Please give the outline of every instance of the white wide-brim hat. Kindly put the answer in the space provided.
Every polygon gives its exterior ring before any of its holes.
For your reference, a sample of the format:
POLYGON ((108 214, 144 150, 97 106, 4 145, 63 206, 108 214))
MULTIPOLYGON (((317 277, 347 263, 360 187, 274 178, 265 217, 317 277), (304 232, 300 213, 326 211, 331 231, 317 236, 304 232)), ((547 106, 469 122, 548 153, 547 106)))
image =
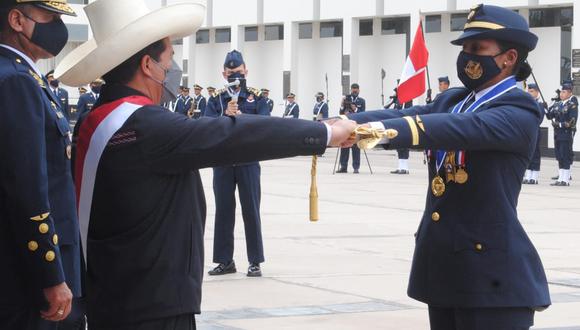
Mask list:
POLYGON ((195 0, 185 1, 160 8, 156 10, 150 10, 146 5, 144 0, 97 0, 84 8, 88 18, 94 37, 69 53, 57 66, 54 73, 55 78, 69 86, 78 86, 85 85, 100 77, 152 43, 165 38, 181 38, 194 34, 202 24, 205 14, 205 5, 195 0))

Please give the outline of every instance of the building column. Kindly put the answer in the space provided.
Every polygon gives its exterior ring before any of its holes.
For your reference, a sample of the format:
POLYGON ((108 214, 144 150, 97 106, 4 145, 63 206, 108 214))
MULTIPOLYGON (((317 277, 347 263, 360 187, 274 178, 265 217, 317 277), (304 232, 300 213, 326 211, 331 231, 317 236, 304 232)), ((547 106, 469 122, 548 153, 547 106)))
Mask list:
POLYGON ((284 23, 283 57, 283 74, 282 78, 283 82, 282 98, 284 98, 289 92, 296 91, 298 87, 297 53, 298 39, 298 23, 288 21, 284 23))
POLYGON ((245 32, 245 28, 242 26, 237 25, 233 25, 229 28, 231 28, 231 36, 230 49, 233 50, 237 50, 243 53, 243 49, 245 32))
POLYGON ((350 85, 358 79, 359 72, 358 67, 358 49, 359 27, 358 20, 351 17, 346 17, 343 21, 342 53, 342 92, 344 96, 350 93, 350 85))

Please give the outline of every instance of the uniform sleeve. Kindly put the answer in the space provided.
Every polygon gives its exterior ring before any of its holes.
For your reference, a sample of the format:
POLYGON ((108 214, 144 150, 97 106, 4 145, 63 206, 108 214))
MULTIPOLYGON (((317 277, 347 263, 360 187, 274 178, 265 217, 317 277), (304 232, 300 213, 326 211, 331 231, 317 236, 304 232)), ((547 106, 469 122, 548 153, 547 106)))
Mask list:
POLYGON ((361 112, 365 112, 366 110, 366 101, 367 100, 363 99, 361 101, 361 106, 359 110, 361 112))
POLYGON ((443 113, 409 116, 407 115, 401 118, 389 119, 381 121, 385 128, 398 130, 398 136, 391 140, 389 145, 391 149, 414 147, 447 150, 463 149, 470 150, 488 150, 512 152, 518 152, 527 156, 531 145, 535 144, 539 118, 533 111, 512 106, 503 106, 474 113, 461 113, 457 114, 443 113))
POLYGON ((289 120, 265 116, 248 115, 232 116, 222 116, 218 118, 201 118, 195 122, 170 113, 153 110, 135 112, 136 127, 143 137, 140 144, 143 152, 154 170, 165 173, 178 173, 200 168, 230 165, 240 163, 305 155, 322 154, 326 148, 327 130, 325 124, 303 120, 289 120))
POLYGON ((569 128, 575 128, 577 124, 578 118, 578 101, 576 97, 572 97, 571 101, 570 99, 569 116, 570 120, 567 123, 569 128))
POLYGON ((325 103, 322 108, 321 111, 323 119, 324 118, 328 118, 329 116, 329 108, 327 103, 325 103))
POLYGON ((57 238, 49 204, 45 134, 45 120, 44 105, 38 83, 26 75, 17 75, 0 82, 0 140, 2 144, 2 154, 6 156, 0 163, 0 183, 5 197, 4 206, 8 213, 0 219, 10 230, 14 245, 13 250, 20 254, 26 266, 26 275, 35 279, 34 287, 47 288, 64 282, 64 278, 57 238))
POLYGON ((204 114, 206 109, 207 105, 206 99, 202 97, 200 101, 200 103, 199 107, 198 107, 201 112, 202 116, 204 114))
POLYGON ((86 98, 82 95, 81 95, 78 100, 77 105, 77 112, 79 116, 85 113, 86 111, 86 98))
POLYGON ((257 106, 257 114, 259 115, 270 116, 270 112, 269 105, 262 98, 258 101, 257 106))
POLYGON ((221 110, 219 103, 219 96, 214 96, 209 98, 205 114, 206 117, 211 117, 215 118, 220 116, 221 110))
POLYGON ((433 106, 431 105, 417 106, 409 108, 402 110, 397 110, 387 109, 381 110, 367 111, 359 113, 346 115, 348 118, 355 121, 360 124, 362 124, 370 122, 381 121, 390 119, 401 118, 405 116, 415 116, 421 114, 421 115, 431 113, 433 106))
POLYGON ((299 117, 300 112, 300 108, 298 104, 296 104, 296 106, 293 112, 293 117, 296 119, 300 118, 299 117))

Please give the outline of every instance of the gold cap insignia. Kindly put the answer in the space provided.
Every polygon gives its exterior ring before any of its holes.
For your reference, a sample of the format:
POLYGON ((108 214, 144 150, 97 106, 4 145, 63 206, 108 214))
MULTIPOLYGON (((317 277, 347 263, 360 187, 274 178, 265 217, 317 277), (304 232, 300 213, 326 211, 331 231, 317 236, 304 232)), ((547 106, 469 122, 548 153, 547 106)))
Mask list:
POLYGON ((40 215, 29 218, 33 221, 44 221, 47 217, 48 219, 48 217, 50 213, 48 212, 46 213, 44 213, 40 215))
POLYGON ((467 18, 467 22, 471 22, 474 18, 477 13, 482 6, 482 3, 471 8, 467 18))
POLYGON ((467 64, 464 70, 470 79, 476 80, 480 78, 483 74, 483 68, 479 62, 477 62, 470 60, 467 64))

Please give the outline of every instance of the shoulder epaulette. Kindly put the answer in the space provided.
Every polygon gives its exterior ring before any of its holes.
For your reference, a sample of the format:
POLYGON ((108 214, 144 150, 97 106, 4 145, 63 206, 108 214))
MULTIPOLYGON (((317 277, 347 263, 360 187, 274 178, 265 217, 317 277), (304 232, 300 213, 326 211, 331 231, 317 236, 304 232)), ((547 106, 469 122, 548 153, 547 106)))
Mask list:
POLYGON ((214 92, 211 96, 214 97, 216 97, 226 92, 226 90, 227 89, 223 88, 215 91, 214 92))
POLYGON ((29 72, 33 78, 37 81, 40 86, 40 87, 44 88, 46 87, 44 83, 44 82, 41 77, 37 74, 33 70, 29 69, 29 72))
POLYGON ((247 89, 248 91, 256 96, 260 97, 262 93, 261 90, 260 90, 256 88, 251 87, 247 87, 247 89))

